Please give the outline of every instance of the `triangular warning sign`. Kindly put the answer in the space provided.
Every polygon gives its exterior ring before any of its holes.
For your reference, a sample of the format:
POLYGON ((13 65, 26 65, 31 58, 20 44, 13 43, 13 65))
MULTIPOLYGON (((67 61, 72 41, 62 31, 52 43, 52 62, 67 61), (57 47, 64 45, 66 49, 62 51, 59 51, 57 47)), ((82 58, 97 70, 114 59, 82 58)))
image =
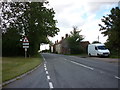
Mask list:
POLYGON ((29 42, 26 36, 23 41, 23 43, 28 42, 29 42))

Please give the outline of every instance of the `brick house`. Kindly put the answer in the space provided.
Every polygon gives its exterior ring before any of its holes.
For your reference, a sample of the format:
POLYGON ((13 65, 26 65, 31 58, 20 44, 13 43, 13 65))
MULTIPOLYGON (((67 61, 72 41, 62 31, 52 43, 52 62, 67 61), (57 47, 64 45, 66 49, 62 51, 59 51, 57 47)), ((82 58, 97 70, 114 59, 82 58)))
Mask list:
POLYGON ((81 42, 80 43, 80 44, 83 48, 86 53, 87 51, 88 45, 91 43, 88 41, 83 41, 81 42))
MULTIPOLYGON (((65 39, 63 36, 59 42, 57 41, 59 40, 55 41, 55 44, 51 46, 51 50, 52 48, 51 52, 61 54, 70 54, 70 49, 68 45, 68 43, 66 39, 67 38, 69 37, 67 33, 65 36, 65 39)), ((90 44, 89 41, 84 41, 80 42, 80 44, 86 52, 87 48, 88 44, 90 44)))

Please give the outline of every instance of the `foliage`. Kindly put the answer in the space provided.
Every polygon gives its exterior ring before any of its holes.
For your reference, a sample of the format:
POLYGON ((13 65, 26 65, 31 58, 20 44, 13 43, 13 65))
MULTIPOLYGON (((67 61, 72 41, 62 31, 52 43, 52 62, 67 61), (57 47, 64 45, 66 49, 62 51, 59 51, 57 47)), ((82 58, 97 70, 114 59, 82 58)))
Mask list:
POLYGON ((115 52, 118 52, 120 49, 120 38, 119 40, 120 32, 120 10, 117 6, 116 8, 112 8, 111 11, 111 13, 109 15, 105 16, 103 16, 103 19, 101 19, 104 24, 104 25, 99 24, 100 28, 100 31, 103 31, 101 33, 105 35, 103 36, 108 36, 107 43, 106 41, 106 46, 111 50, 115 52))
MULTIPOLYGON (((39 48, 39 45, 42 43, 49 43, 48 35, 52 37, 56 35, 59 30, 56 26, 57 21, 55 19, 54 21, 54 16, 55 12, 54 12, 53 8, 47 8, 43 5, 48 5, 48 2, 15 2, 6 2, 2 3, 2 25, 3 41, 6 42, 2 45, 6 47, 2 49, 7 50, 8 47, 12 49, 10 45, 8 44, 12 41, 16 41, 14 43, 17 41, 20 44, 19 40, 26 35, 28 39, 30 44, 30 48, 28 50, 30 55, 32 56, 36 54, 39 48), (16 33, 15 35, 9 34, 9 31, 11 31, 11 29, 14 29, 16 33), (8 42, 7 43, 6 38, 11 38, 9 37, 13 37, 17 40, 8 39, 11 40, 8 42), (18 35, 19 39, 18 38, 16 38, 18 35)), ((6 52, 2 54, 4 55, 6 52)), ((16 45, 17 44, 13 45, 16 46, 16 45)), ((20 52, 17 50, 16 50, 16 51, 20 52)))
POLYGON ((2 51, 2 55, 5 56, 18 56, 20 54, 24 55, 24 52, 22 46, 22 42, 20 45, 19 38, 20 40, 20 36, 14 28, 11 28, 7 33, 3 33, 2 38, 2 49, 3 47, 2 51))
POLYGON ((71 54, 76 54, 84 52, 83 51, 83 50, 80 44, 80 41, 84 39, 83 36, 84 35, 80 35, 78 34, 82 31, 80 30, 81 31, 77 31, 78 28, 77 27, 73 27, 73 31, 72 31, 70 36, 68 38, 67 37, 68 45, 70 48, 71 54))

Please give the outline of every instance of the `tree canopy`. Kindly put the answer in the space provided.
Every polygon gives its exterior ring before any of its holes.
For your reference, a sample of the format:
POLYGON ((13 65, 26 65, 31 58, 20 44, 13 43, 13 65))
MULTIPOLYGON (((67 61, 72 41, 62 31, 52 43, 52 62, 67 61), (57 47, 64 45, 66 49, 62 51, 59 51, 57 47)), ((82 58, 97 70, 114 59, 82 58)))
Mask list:
MULTIPOLYGON (((39 48, 39 45, 42 43, 49 43, 49 41, 48 36, 52 37, 56 35, 59 31, 59 30, 56 26, 57 20, 54 19, 55 12, 54 12, 53 8, 48 8, 44 6, 49 4, 47 3, 49 2, 44 1, 46 2, 3 2, 2 5, 2 32, 3 38, 2 36, 3 42, 3 51, 4 51, 3 55, 5 55, 5 52, 6 54, 8 50, 7 50, 8 48, 12 50, 13 48, 11 47, 14 47, 15 50, 15 47, 16 46, 22 49, 22 45, 16 45, 19 44, 21 44, 20 39, 25 37, 26 35, 28 39, 30 44, 30 48, 28 50, 30 55, 32 56, 36 54, 39 48), (14 44, 13 43, 17 42, 16 43, 15 45, 12 46, 11 45, 10 43, 14 44), (13 34, 11 33, 14 32, 13 34), (9 37, 9 42, 8 40, 9 37)), ((18 51, 19 53, 18 49, 16 52, 18 51)))
POLYGON ((105 35, 103 36, 108 36, 108 38, 106 44, 109 49, 116 52, 117 50, 117 53, 120 49, 120 38, 119 40, 120 32, 120 10, 117 6, 116 8, 112 8, 111 11, 111 13, 106 16, 102 16, 104 17, 101 19, 104 24, 104 25, 99 24, 101 33, 105 35))
POLYGON ((72 54, 76 54, 84 52, 83 51, 83 50, 80 44, 80 41, 84 39, 83 35, 79 35, 79 34, 81 31, 80 29, 79 31, 77 27, 73 27, 73 31, 71 31, 71 35, 67 38, 68 43, 71 53, 72 54))

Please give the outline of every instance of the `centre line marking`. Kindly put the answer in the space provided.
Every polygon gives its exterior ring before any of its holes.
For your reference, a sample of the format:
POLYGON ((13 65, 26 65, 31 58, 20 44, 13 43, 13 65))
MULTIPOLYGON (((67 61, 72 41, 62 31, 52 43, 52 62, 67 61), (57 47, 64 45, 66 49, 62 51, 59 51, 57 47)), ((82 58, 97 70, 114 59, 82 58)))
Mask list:
POLYGON ((49 87, 52 88, 53 88, 53 86, 52 82, 49 82, 49 87))
POLYGON ((45 68, 45 72, 47 69, 48 68, 45 68))
POLYGON ((94 68, 81 64, 73 61, 70 61, 73 63, 81 66, 87 68, 91 70, 94 70, 94 68))
POLYGON ((50 80, 50 76, 48 75, 47 74, 47 79, 50 80))
POLYGON ((48 71, 46 71, 46 74, 48 74, 48 71))
POLYGON ((116 79, 120 79, 120 77, 116 76, 115 77, 116 79))

